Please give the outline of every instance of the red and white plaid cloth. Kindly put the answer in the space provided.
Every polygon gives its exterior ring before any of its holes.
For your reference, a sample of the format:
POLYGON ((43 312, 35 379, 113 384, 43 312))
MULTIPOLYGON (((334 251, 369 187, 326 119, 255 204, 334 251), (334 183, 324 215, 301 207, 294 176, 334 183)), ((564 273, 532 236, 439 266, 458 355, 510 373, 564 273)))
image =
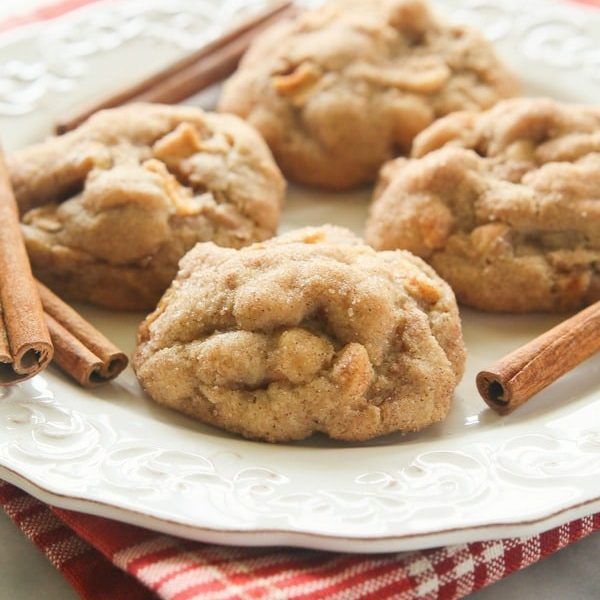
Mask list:
MULTIPOLYGON (((447 600, 461 598, 518 570, 522 569, 600 529, 600 513, 570 523, 537 536, 458 545, 408 553, 377 555, 351 555, 285 548, 237 548, 209 545, 180 539, 110 520, 48 506, 10 484, 0 481, 0 505, 27 537, 33 541, 70 583, 82 598, 89 600, 148 600, 154 598, 173 600, 225 600, 258 598, 281 599, 350 599, 447 600)), ((0 23, 0 32, 24 24, 53 18, 96 0, 62 0, 0 23)), ((576 0, 584 3, 600 6, 600 0, 576 0)))
POLYGON ((583 518, 537 536, 464 544, 415 552, 378 555, 355 555, 286 548, 239 548, 211 545, 188 541, 102 518, 50 507, 9 484, 0 482, 0 506, 51 561, 85 600, 146 600, 159 597, 168 600, 226 600, 259 598, 301 600, 345 599, 448 600, 461 598, 539 560, 600 529, 600 514, 583 518))

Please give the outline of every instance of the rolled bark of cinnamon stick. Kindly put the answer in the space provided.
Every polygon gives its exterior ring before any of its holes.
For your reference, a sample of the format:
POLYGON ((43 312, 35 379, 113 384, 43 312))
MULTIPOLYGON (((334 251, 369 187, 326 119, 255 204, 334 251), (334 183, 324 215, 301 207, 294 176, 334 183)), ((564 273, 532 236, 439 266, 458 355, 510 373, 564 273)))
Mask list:
MULTIPOLYGON (((131 101, 142 102, 151 102, 173 104, 180 102, 209 87, 213 84, 224 79, 233 73, 257 32, 253 30, 235 39, 226 46, 215 51, 196 64, 176 73, 171 77, 139 95, 134 97, 131 101)), ((261 32, 265 27, 264 25, 260 28, 261 32)))
POLYGON ((229 75, 234 71, 242 56, 256 35, 283 18, 295 14, 296 10, 291 1, 283 1, 271 5, 267 9, 189 55, 179 60, 144 80, 122 89, 87 106, 74 114, 57 122, 55 129, 59 135, 75 128, 97 111, 136 101, 175 103, 190 97, 229 75))
POLYGON ((476 381, 478 391, 489 406, 501 414, 509 414, 551 383, 600 350, 600 300, 500 360, 486 370, 477 374, 476 381))
POLYGON ((128 361, 127 356, 72 308, 42 284, 38 282, 38 287, 46 315, 46 320, 55 349, 54 358, 55 364, 84 387, 93 387, 114 379, 127 367, 128 361))
POLYGON ((15 384, 36 375, 48 365, 53 355, 53 348, 48 330, 44 318, 43 309, 32 273, 20 228, 17 205, 12 189, 2 150, 0 148, 0 386, 15 384))

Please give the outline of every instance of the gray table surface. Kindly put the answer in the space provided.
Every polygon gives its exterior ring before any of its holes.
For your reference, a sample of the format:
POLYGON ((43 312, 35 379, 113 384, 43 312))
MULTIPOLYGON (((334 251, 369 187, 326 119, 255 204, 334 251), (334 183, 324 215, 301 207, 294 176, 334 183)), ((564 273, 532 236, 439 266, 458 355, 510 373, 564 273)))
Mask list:
MULTIPOLYGON (((549 600, 598 600, 600 596, 600 532, 564 550, 471 596, 472 600, 528 600, 534 598, 549 600)), ((0 600, 31 600, 41 598, 45 600, 75 600, 77 596, 61 576, 31 542, 27 540, 10 520, 0 510, 0 600)))

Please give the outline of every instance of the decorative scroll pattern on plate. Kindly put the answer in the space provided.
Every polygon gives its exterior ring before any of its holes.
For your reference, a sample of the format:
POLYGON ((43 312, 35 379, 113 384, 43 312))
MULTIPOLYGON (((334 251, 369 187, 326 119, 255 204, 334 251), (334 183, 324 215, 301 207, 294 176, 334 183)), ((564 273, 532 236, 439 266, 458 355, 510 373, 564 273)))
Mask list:
POLYGON ((32 40, 34 58, 0 61, 0 115, 14 116, 27 114, 39 108, 54 95, 72 91, 82 77, 89 73, 93 59, 100 54, 119 51, 128 45, 148 41, 186 51, 194 49, 215 38, 245 14, 264 8, 267 0, 171 0, 167 2, 159 0, 127 0, 120 2, 111 2, 104 5, 87 7, 64 19, 50 22, 43 27, 37 26, 39 32, 32 40))
POLYGON ((501 443, 474 443, 463 449, 430 450, 418 452, 392 470, 388 468, 356 474, 345 482, 337 478, 334 486, 300 484, 295 480, 294 469, 278 470, 259 464, 248 466, 239 454, 221 449, 205 453, 184 451, 140 438, 123 438, 103 415, 96 418, 62 406, 54 397, 43 377, 38 378, 6 395, 0 403, 0 430, 6 433, 0 444, 0 462, 60 488, 62 494, 103 496, 119 504, 159 504, 177 495, 207 502, 227 520, 230 527, 240 526, 250 518, 260 517, 302 530, 310 530, 311 518, 327 519, 337 527, 354 527, 375 532, 387 530, 391 524, 426 521, 442 526, 452 518, 460 519, 484 511, 491 498, 498 495, 499 482, 526 497, 528 489, 547 492, 600 477, 600 430, 585 427, 574 436, 527 433, 515 436, 501 443))
MULTIPOLYGON (((152 516, 149 527, 164 517, 197 527, 287 531, 350 536, 409 535, 502 522, 514 524, 548 515, 600 497, 600 399, 587 393, 589 401, 568 414, 552 415, 552 424, 538 416, 525 418, 518 427, 491 426, 476 433, 453 435, 423 442, 421 438, 392 446, 385 440, 363 447, 360 454, 371 458, 355 465, 356 449, 327 446, 320 455, 325 462, 330 451, 343 458, 321 470, 307 447, 256 447, 232 438, 195 434, 193 425, 175 425, 172 414, 157 413, 145 432, 136 426, 137 408, 146 409, 129 374, 119 380, 124 395, 131 391, 131 398, 90 405, 87 395, 50 372, 11 390, 0 390, 0 466, 29 480, 37 490, 46 490, 65 497, 82 498, 152 516)), ((141 53, 152 45, 183 51, 201 44, 229 24, 242 5, 257 9, 264 1, 228 0, 124 0, 99 4, 62 20, 32 29, 10 59, 0 60, 0 116, 29 115, 17 126, 8 118, 5 125, 21 138, 29 120, 51 121, 50 107, 55 94, 86 87, 102 56, 115 52, 123 56, 134 47, 141 53)), ((600 20, 588 20, 584 11, 537 0, 528 3, 528 17, 523 17, 522 0, 441 0, 437 3, 456 20, 482 26, 488 36, 524 62, 523 73, 536 75, 540 64, 549 70, 545 82, 563 84, 574 71, 593 98, 600 98, 600 48, 597 43, 600 20)), ((599 362, 587 376, 593 387, 599 372, 599 362)), ((321 218, 324 209, 311 206, 321 218)))

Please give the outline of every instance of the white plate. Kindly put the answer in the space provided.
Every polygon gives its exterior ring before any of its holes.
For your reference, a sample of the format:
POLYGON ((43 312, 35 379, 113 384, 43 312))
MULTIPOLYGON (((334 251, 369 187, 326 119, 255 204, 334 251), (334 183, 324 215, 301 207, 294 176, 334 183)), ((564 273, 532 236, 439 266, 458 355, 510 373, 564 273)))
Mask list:
MULTIPOLYGON (((502 419, 484 406, 475 389, 474 375, 480 368, 554 324, 559 316, 494 316, 463 310, 465 336, 469 352, 468 367, 448 420, 418 435, 386 437, 363 445, 340 444, 317 436, 303 443, 276 446, 243 440, 154 405, 142 395, 131 370, 115 383, 93 392, 85 392, 52 369, 28 383, 4 392, 0 402, 0 476, 54 505, 110 517, 197 540, 241 545, 284 544, 335 550, 370 552, 404 550, 504 536, 528 535, 600 509, 600 357, 588 361, 513 415, 502 419)), ((199 38, 195 29, 209 27, 211 5, 221 7, 215 32, 241 2, 158 1, 123 0, 117 3, 103 2, 49 25, 26 27, 0 42, 0 125, 9 146, 23 145, 47 132, 54 117, 67 107, 171 59, 199 38)), ((528 2, 526 15, 521 1, 456 0, 442 4, 455 18, 481 24, 534 92, 572 100, 591 101, 600 99, 600 12, 546 2, 528 2)), ((369 193, 329 196, 293 189, 286 210, 283 228, 332 221, 362 231, 369 193)), ((132 349, 136 325, 141 317, 86 308, 83 313, 127 351, 132 349)))

